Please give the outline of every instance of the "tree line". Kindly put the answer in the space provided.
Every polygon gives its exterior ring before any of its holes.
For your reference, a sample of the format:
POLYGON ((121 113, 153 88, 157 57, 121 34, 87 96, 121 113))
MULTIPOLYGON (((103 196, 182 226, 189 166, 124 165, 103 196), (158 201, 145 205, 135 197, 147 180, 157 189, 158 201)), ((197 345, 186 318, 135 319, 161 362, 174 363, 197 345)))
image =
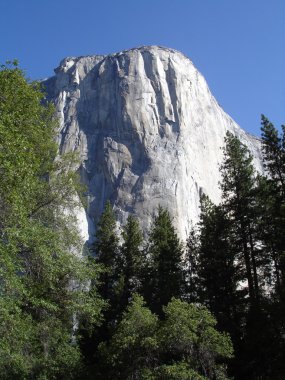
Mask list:
MULTIPOLYGON (((88 344, 84 347, 89 354, 89 363, 93 363, 98 378, 103 378, 110 371, 110 378, 144 378, 138 363, 146 364, 143 346, 127 346, 123 357, 122 348, 117 352, 112 351, 115 347, 124 346, 123 335, 116 336, 124 324, 124 337, 128 336, 125 319, 131 317, 137 294, 141 296, 149 310, 158 317, 162 325, 172 326, 167 332, 171 349, 161 341, 155 354, 150 349, 152 360, 147 363, 155 378, 169 378, 164 374, 160 376, 159 367, 173 369, 188 364, 188 370, 169 375, 174 379, 189 379, 198 375, 210 379, 226 378, 225 369, 228 365, 228 376, 238 379, 283 379, 285 373, 284 304, 284 276, 285 272, 284 239, 285 215, 284 200, 285 150, 284 125, 281 134, 266 117, 262 116, 262 147, 264 174, 256 173, 253 164, 253 158, 248 148, 235 136, 228 131, 225 138, 220 187, 222 195, 221 203, 216 205, 204 194, 200 198, 201 209, 200 222, 191 231, 185 246, 179 241, 168 212, 159 206, 148 235, 143 242, 138 222, 131 215, 122 233, 123 243, 119 246, 114 213, 109 202, 98 225, 95 243, 92 249, 97 261, 108 271, 100 277, 99 292, 110 306, 103 323, 90 339, 96 343, 92 350, 88 344), (183 313, 186 307, 196 308, 199 319, 206 310, 217 320, 216 331, 229 333, 234 351, 229 340, 217 348, 224 353, 204 351, 204 344, 198 348, 198 352, 182 350, 184 338, 190 332, 183 330, 192 317, 183 313), (176 306, 176 318, 169 316, 169 306, 174 314, 176 306), (135 364, 135 372, 130 365, 129 360, 135 364), (213 357, 209 363, 205 358, 209 355, 213 357), (173 321, 173 325, 168 324, 168 317, 173 321), (173 335, 174 331, 179 331, 181 335, 173 335), (179 319, 185 314, 184 323, 179 319), (191 375, 194 368, 196 375, 191 375)), ((210 334, 205 338, 211 341, 210 334)))
POLYGON ((285 224, 284 184, 285 174, 285 129, 283 125, 281 136, 271 122, 262 114, 261 127, 262 158, 265 170, 265 174, 256 173, 252 164, 253 158, 248 149, 238 138, 228 132, 225 140, 224 159, 220 169, 222 177, 220 185, 223 199, 219 205, 214 205, 207 196, 203 195, 201 199, 201 213, 199 226, 193 229, 187 242, 189 262, 189 287, 188 296, 191 301, 200 302, 207 307, 216 317, 219 328, 230 333, 234 348, 235 357, 230 364, 230 372, 236 379, 282 379, 285 374, 284 306, 285 242, 284 234, 285 224))
POLYGON ((54 108, 44 102, 44 96, 39 85, 28 81, 16 63, 1 66, 0 75, 0 364, 1 379, 182 379, 283 379, 285 373, 284 362, 284 268, 284 199, 285 147, 284 126, 280 137, 272 124, 262 115, 262 147, 265 175, 256 173, 252 164, 253 159, 247 147, 230 133, 226 134, 220 186, 223 200, 215 206, 206 195, 201 195, 201 215, 199 224, 193 227, 185 244, 180 241, 168 211, 160 207, 154 211, 153 221, 148 235, 144 237, 137 219, 130 215, 122 231, 118 231, 111 203, 107 202, 97 226, 94 243, 82 258, 74 254, 81 246, 73 211, 77 205, 75 194, 82 191, 74 169, 77 165, 75 155, 69 154, 58 158, 55 140, 57 125, 53 118, 54 108))
POLYGON ((122 231, 122 240, 118 235, 115 216, 109 201, 98 223, 95 242, 91 249, 90 260, 94 260, 100 265, 101 273, 93 285, 108 305, 103 312, 103 323, 91 332, 84 332, 84 320, 80 344, 85 360, 82 378, 115 379, 226 379, 226 361, 233 356, 232 344, 229 335, 216 329, 216 320, 206 307, 201 304, 190 303, 185 299, 186 283, 184 279, 184 249, 177 235, 168 211, 159 206, 146 242, 139 227, 139 223, 133 216, 129 216, 127 222, 122 231))

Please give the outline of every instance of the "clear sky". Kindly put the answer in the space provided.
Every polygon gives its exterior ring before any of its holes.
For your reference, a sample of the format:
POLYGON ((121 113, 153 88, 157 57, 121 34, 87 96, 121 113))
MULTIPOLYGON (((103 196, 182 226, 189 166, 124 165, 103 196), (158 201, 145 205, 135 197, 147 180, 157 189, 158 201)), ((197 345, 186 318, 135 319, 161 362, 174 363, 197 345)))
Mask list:
POLYGON ((189 57, 206 79, 213 93, 226 112, 230 114, 244 129, 259 136, 260 114, 263 113, 278 126, 285 123, 285 0, 104 0, 0 0, 0 20, 1 62, 11 59, 17 58, 31 79, 39 79, 53 75, 53 70, 62 58, 69 56, 112 53, 141 45, 159 45, 177 49, 189 57))

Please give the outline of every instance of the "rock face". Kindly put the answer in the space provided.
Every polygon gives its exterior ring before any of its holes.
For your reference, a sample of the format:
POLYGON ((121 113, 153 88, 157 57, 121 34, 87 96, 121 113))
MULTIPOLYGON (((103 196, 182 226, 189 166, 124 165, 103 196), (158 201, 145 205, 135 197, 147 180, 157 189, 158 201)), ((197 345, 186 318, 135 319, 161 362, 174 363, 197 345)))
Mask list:
POLYGON ((220 201, 220 193, 218 183, 220 179, 219 166, 222 160, 221 148, 227 129, 238 136, 249 148, 254 156, 256 169, 262 170, 260 155, 260 144, 258 140, 241 129, 221 108, 210 92, 205 80, 186 56, 174 50, 155 46, 137 48, 106 56, 69 57, 63 60, 55 71, 56 75, 45 82, 48 98, 53 100, 60 120, 59 143, 61 153, 69 151, 79 151, 81 161, 80 170, 82 180, 89 188, 88 206, 85 217, 81 212, 80 219, 82 224, 83 236, 87 237, 87 219, 90 235, 107 199, 111 200, 120 225, 124 223, 129 213, 139 216, 145 232, 150 225, 152 216, 159 204, 168 208, 174 219, 178 232, 183 240, 187 235, 190 225, 197 221, 199 213, 199 195, 204 191, 215 203, 220 201))

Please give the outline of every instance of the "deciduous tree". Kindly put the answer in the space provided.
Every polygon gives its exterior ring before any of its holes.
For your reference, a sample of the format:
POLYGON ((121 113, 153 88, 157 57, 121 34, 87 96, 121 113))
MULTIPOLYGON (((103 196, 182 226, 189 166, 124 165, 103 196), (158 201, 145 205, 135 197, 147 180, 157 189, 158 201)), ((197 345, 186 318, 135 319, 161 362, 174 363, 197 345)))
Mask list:
POLYGON ((96 277, 96 271, 91 270, 86 261, 73 253, 80 251, 82 243, 77 230, 75 217, 72 209, 78 205, 76 201, 76 176, 74 172, 75 162, 71 156, 57 158, 57 148, 55 140, 57 124, 53 119, 54 110, 51 105, 42 105, 43 94, 38 84, 27 81, 23 72, 17 66, 2 65, 0 72, 0 205, 1 209, 0 220, 0 370, 2 379, 27 378, 54 379, 59 377, 72 379, 81 363, 81 358, 74 321, 83 316, 94 324, 99 322, 102 305, 94 289, 92 298, 85 285, 89 279, 96 277))

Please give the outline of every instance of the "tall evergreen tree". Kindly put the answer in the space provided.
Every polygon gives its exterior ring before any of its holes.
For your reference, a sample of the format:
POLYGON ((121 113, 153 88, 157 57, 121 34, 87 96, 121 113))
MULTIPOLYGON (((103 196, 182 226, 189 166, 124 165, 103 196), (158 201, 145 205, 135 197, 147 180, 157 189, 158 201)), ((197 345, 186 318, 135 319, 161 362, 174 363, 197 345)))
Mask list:
POLYGON ((284 339, 280 338, 285 335, 285 321, 284 317, 285 313, 285 237, 284 239, 285 224, 285 126, 281 126, 282 131, 281 135, 271 122, 262 114, 262 125, 261 129, 262 133, 263 160, 266 171, 266 177, 260 177, 258 183, 258 201, 260 237, 267 259, 267 284, 270 296, 267 300, 267 308, 268 314, 267 318, 270 323, 270 339, 267 341, 271 342, 267 355, 271 359, 268 373, 273 378, 280 378, 284 377, 285 369, 284 363, 285 359, 284 353, 285 349, 284 339))
POLYGON ((221 169, 222 178, 221 187, 222 191, 223 207, 231 224, 232 234, 233 239, 232 243, 238 251, 237 258, 244 269, 244 273, 247 284, 248 293, 251 306, 257 305, 260 295, 260 284, 258 272, 258 259, 259 250, 255 235, 255 204, 254 189, 255 185, 254 170, 252 163, 252 157, 245 145, 240 142, 238 138, 233 135, 228 131, 225 139, 224 156, 224 160, 221 169))
POLYGON ((186 246, 185 253, 183 259, 183 280, 182 284, 183 288, 182 292, 183 294, 183 300, 190 302, 200 302, 199 291, 199 271, 198 269, 199 265, 200 243, 198 232, 194 227, 192 227, 186 242, 186 246))
POLYGON ((270 121, 262 114, 262 138, 263 160, 268 176, 266 179, 260 180, 259 186, 260 194, 260 206, 263 211, 261 223, 263 241, 267 249, 271 256, 275 270, 275 277, 277 292, 281 295, 285 279, 285 240, 284 236, 285 226, 285 139, 284 134, 285 130, 285 126, 282 126, 283 133, 280 138, 278 131, 270 121))
POLYGON ((84 378, 91 379, 96 373, 96 378, 104 378, 104 358, 101 357, 98 349, 98 345, 103 342, 108 342, 117 323, 118 315, 120 311, 120 305, 119 303, 122 289, 121 282, 121 262, 119 244, 119 238, 117 232, 115 216, 110 201, 108 201, 102 214, 98 222, 94 243, 90 249, 91 253, 90 261, 94 261, 100 265, 101 270, 98 279, 91 283, 91 288, 97 288, 100 296, 108 303, 103 313, 103 322, 99 327, 95 327, 90 335, 87 328, 86 321, 82 320, 81 325, 81 333, 83 337, 81 341, 81 348, 84 355, 86 367, 84 374, 84 378))
POLYGON ((283 124, 282 128, 283 134, 280 138, 278 131, 270 121, 262 114, 261 119, 262 128, 261 126, 262 136, 263 159, 265 166, 271 178, 274 182, 276 186, 279 190, 284 200, 285 194, 285 139, 284 135, 285 127, 283 124))
POLYGON ((232 244, 229 221, 222 207, 214 205, 206 195, 201 196, 201 210, 199 227, 200 237, 200 243, 198 261, 198 277, 200 302, 204 305, 207 306, 217 319, 219 329, 229 331, 236 344, 238 339, 240 320, 240 311, 243 294, 243 290, 238 290, 238 285, 241 280, 240 268, 236 260, 235 246, 232 244))
POLYGON ((161 207, 159 207, 157 215, 155 217, 149 236, 148 256, 149 262, 149 281, 145 287, 147 291, 146 295, 151 309, 159 315, 162 315, 162 308, 169 302, 172 297, 181 297, 182 289, 182 259, 183 249, 178 237, 173 226, 169 212, 161 207))
POLYGON ((120 302, 122 310, 126 307, 128 303, 131 298, 132 294, 137 293, 142 291, 142 278, 143 260, 144 258, 142 250, 143 237, 139 225, 138 221, 133 216, 129 216, 126 224, 123 229, 122 236, 124 240, 121 249, 121 258, 122 268, 121 268, 123 279, 123 286, 121 300, 120 302))
POLYGON ((257 183, 256 196, 257 208, 256 217, 258 229, 258 235, 263 258, 262 263, 263 280, 268 292, 275 292, 279 295, 281 294, 282 284, 282 277, 284 280, 284 269, 282 269, 282 244, 284 247, 283 238, 283 233, 285 229, 284 220, 282 223, 282 218, 280 198, 276 194, 276 189, 271 179, 259 175, 257 178, 257 183))
POLYGON ((268 346, 274 343, 267 306, 265 281, 265 277, 268 266, 267 252, 264 248, 260 235, 260 214, 258 196, 257 182, 252 163, 252 157, 245 145, 240 142, 237 137, 227 132, 224 151, 224 162, 221 167, 222 179, 221 187, 222 191, 222 205, 230 226, 231 243, 233 248, 235 262, 239 264, 246 283, 239 282, 248 293, 248 307, 244 307, 244 328, 241 335, 242 339, 237 355, 238 364, 235 369, 235 376, 242 379, 246 378, 259 379, 261 375, 268 379, 272 370, 272 360, 268 346))
POLYGON ((115 302, 116 298, 120 267, 120 259, 119 238, 117 232, 115 215, 114 215, 110 201, 108 201, 97 225, 95 241, 92 251, 94 252, 96 260, 103 268, 99 281, 98 289, 102 297, 110 303, 115 302))

